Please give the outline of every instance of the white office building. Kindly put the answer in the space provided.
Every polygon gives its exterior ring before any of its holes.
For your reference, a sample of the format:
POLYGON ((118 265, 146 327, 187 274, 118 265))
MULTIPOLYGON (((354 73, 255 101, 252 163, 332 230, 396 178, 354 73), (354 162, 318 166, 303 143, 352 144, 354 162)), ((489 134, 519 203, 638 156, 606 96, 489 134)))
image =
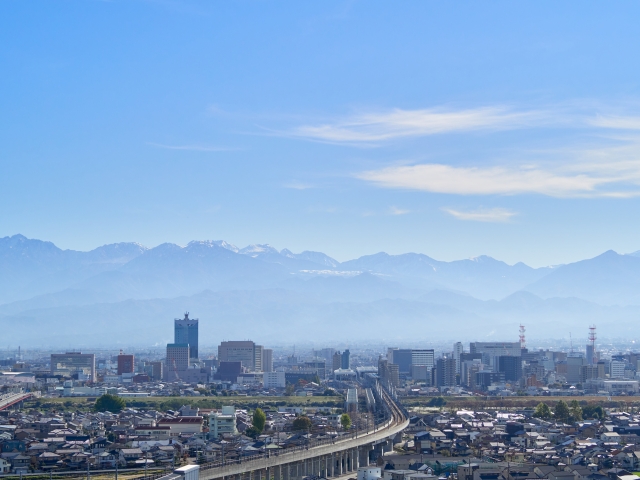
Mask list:
POLYGON ((264 388, 285 388, 286 386, 285 371, 277 371, 275 372, 265 372, 263 375, 263 384, 264 388))
POLYGON ((213 439, 217 438, 221 435, 226 434, 237 435, 236 422, 236 409, 232 406, 223 406, 221 412, 213 412, 209 414, 210 436, 213 439))
POLYGON ((610 366, 610 377, 613 378, 624 378, 625 374, 624 375, 625 369, 625 363, 621 361, 613 360, 612 359, 610 366))

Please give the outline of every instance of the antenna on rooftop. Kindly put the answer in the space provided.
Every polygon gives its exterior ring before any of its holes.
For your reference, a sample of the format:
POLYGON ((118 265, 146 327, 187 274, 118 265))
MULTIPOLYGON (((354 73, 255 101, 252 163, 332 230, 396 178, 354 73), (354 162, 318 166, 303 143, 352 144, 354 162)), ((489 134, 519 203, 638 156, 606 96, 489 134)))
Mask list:
POLYGON ((571 331, 570 333, 570 353, 573 353, 573 349, 572 338, 571 331))

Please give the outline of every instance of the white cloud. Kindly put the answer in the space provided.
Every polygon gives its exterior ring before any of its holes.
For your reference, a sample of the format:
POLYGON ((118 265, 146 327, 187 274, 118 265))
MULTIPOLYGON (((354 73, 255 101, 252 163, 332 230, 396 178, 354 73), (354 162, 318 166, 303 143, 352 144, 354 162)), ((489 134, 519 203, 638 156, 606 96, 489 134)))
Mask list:
POLYGON ((371 182, 381 187, 420 190, 437 193, 465 195, 480 195, 499 194, 508 195, 528 193, 534 193, 560 197, 567 196, 595 194, 598 186, 616 180, 582 173, 562 173, 535 167, 517 168, 499 166, 477 167, 459 167, 440 164, 419 164, 410 166, 395 166, 359 173, 356 178, 371 182))
POLYGON ((480 209, 470 211, 463 211, 450 208, 443 208, 442 210, 447 213, 460 220, 487 222, 507 222, 514 216, 518 213, 502 208, 480 209))
POLYGON ((599 115, 588 120, 588 124, 595 127, 624 130, 640 130, 640 117, 636 116, 605 115, 604 115, 599 115))
POLYGON ((404 215, 410 213, 410 210, 398 208, 394 206, 393 206, 389 208, 389 213, 392 215, 404 215))
POLYGON ((446 133, 479 130, 502 130, 535 126, 558 121, 543 111, 525 111, 519 112, 509 108, 499 106, 460 110, 455 110, 440 108, 412 110, 395 109, 387 112, 358 114, 337 122, 314 125, 302 125, 289 132, 290 135, 320 141, 351 144, 369 144, 401 138, 433 135, 446 133))

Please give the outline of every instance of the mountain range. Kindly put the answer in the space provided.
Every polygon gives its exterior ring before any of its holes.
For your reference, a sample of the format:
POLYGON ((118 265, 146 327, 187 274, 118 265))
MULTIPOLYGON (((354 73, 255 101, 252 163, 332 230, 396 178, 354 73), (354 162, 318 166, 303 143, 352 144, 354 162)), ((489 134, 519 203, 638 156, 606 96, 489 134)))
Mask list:
POLYGON ((298 254, 266 245, 251 245, 241 249, 224 241, 193 241, 183 247, 168 243, 150 249, 136 243, 109 244, 88 252, 63 250, 48 242, 16 235, 0 239, 0 328, 6 343, 39 346, 62 345, 69 346, 118 344, 149 345, 171 342, 172 320, 186 310, 201 319, 201 343, 213 345, 222 339, 246 338, 258 329, 264 341, 279 342, 344 340, 391 341, 442 339, 517 338, 518 323, 526 323, 529 334, 540 338, 565 337, 571 331, 586 332, 589 324, 597 324, 603 336, 609 328, 612 336, 633 334, 633 325, 640 312, 640 253, 622 255, 610 250, 594 258, 556 267, 532 268, 522 263, 510 265, 487 256, 450 262, 439 261, 419 253, 392 255, 381 252, 341 263, 321 252, 306 251, 298 254))

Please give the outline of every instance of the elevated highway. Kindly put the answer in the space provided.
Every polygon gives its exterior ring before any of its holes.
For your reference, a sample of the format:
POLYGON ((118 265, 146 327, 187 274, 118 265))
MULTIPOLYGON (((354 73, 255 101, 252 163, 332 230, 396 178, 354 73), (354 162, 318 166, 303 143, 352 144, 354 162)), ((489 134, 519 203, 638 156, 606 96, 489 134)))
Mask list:
POLYGON ((31 393, 17 393, 15 394, 7 394, 0 396, 0 411, 7 409, 24 401, 32 397, 34 395, 31 393))
POLYGON ((311 475, 323 477, 338 477, 357 470, 361 466, 368 466, 372 458, 392 449, 394 439, 409 425, 409 420, 404 411, 378 383, 374 389, 377 399, 386 413, 384 421, 378 424, 371 430, 363 432, 356 432, 338 440, 319 442, 277 454, 266 454, 230 463, 221 461, 201 465, 199 480, 225 479, 230 477, 234 480, 292 480, 311 475))

